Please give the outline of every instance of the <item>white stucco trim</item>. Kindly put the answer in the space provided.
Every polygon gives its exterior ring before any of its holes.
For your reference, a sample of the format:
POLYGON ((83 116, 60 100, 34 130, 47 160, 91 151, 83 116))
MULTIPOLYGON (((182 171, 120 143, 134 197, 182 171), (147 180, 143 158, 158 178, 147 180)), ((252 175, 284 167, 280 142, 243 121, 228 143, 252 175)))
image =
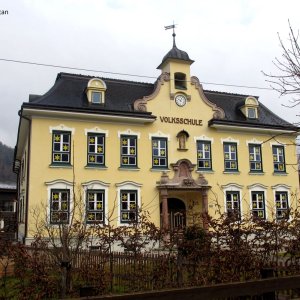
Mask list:
POLYGON ((201 135, 203 136, 195 136, 194 138, 194 142, 197 143, 197 141, 210 141, 212 145, 214 141, 214 138, 207 137, 206 135, 201 135))
POLYGON ((85 136, 86 136, 90 133, 100 134, 104 134, 107 138, 108 136, 108 132, 110 131, 102 129, 96 126, 96 127, 90 129, 86 129, 84 130, 85 132, 85 136))
POLYGON ((281 146, 285 148, 286 147, 285 143, 277 142, 278 141, 273 141, 269 143, 269 144, 272 149, 272 146, 281 146))
POLYGON ((261 145, 259 146, 263 147, 264 145, 263 141, 258 140, 255 138, 254 138, 250 140, 246 140, 246 145, 249 146, 249 144, 261 145))
POLYGON ((141 136, 140 132, 135 132, 130 129, 128 129, 124 131, 118 131, 118 136, 120 139, 121 135, 128 135, 137 136, 138 139, 140 139, 140 134, 141 136))
POLYGON ((222 139, 221 138, 221 142, 222 144, 227 143, 237 143, 235 144, 239 145, 239 140, 233 139, 233 138, 229 136, 229 137, 222 139))
POLYGON ((57 130, 58 131, 70 131, 72 134, 73 136, 75 133, 75 128, 68 127, 63 124, 61 124, 57 126, 49 126, 49 131, 51 135, 52 133, 52 132, 57 130))
POLYGON ((149 133, 149 139, 150 141, 153 137, 162 138, 167 138, 169 142, 170 140, 170 134, 166 134, 160 131, 155 132, 157 133, 149 133))

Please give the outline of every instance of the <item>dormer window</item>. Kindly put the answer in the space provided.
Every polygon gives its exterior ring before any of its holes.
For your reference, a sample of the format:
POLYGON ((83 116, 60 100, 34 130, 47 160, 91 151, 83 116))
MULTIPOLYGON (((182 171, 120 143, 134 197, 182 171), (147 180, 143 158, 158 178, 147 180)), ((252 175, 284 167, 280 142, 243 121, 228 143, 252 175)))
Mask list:
POLYGON ((95 104, 100 104, 102 101, 102 93, 100 92, 92 91, 91 96, 92 94, 92 100, 91 102, 95 104))
POLYGON ((258 118, 256 116, 256 108, 247 108, 247 117, 250 119, 254 119, 258 118))
POLYGON ((252 119, 250 120, 257 119, 258 119, 258 111, 259 103, 257 99, 254 97, 250 96, 245 99, 244 106, 243 104, 240 108, 241 111, 247 119, 252 119))
POLYGON ((186 87, 186 74, 178 72, 174 74, 174 80, 175 88, 178 89, 184 90, 188 89, 186 87))
POLYGON ((104 104, 105 102, 105 93, 107 88, 105 82, 102 80, 98 78, 94 78, 89 81, 86 89, 86 93, 89 103, 94 104, 104 104))

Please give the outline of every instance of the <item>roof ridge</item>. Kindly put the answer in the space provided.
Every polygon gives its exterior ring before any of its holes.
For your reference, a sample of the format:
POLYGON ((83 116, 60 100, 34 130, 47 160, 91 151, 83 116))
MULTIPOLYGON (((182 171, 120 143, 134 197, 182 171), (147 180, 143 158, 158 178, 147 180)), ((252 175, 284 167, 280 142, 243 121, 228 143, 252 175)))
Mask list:
POLYGON ((64 72, 60 72, 59 74, 58 72, 57 78, 56 80, 63 77, 68 77, 77 79, 86 78, 84 79, 91 78, 89 79, 95 78, 99 78, 105 81, 115 81, 121 83, 139 84, 142 85, 154 85, 154 83, 144 82, 127 80, 115 78, 111 78, 98 76, 94 76, 81 74, 69 73, 64 72))
POLYGON ((242 96, 247 97, 251 96, 252 97, 256 97, 254 98, 259 99, 259 96, 255 96, 250 94, 240 94, 236 93, 224 92, 220 91, 208 90, 204 89, 203 91, 206 93, 220 94, 229 95, 235 96, 238 97, 242 96))

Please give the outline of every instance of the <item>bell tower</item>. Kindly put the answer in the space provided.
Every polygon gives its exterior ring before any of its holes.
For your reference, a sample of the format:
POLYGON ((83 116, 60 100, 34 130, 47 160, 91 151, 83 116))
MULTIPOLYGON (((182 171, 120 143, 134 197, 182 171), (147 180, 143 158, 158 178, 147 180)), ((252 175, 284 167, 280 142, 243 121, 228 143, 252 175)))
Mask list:
POLYGON ((191 86, 190 66, 194 61, 189 58, 188 53, 177 48, 175 38, 176 37, 175 30, 175 24, 169 26, 165 26, 165 29, 173 29, 173 35, 172 33, 173 41, 173 46, 171 50, 164 56, 161 63, 156 69, 161 69, 162 73, 168 73, 170 77, 170 98, 174 99, 175 95, 179 93, 183 95, 189 100, 191 96, 190 90, 191 86))

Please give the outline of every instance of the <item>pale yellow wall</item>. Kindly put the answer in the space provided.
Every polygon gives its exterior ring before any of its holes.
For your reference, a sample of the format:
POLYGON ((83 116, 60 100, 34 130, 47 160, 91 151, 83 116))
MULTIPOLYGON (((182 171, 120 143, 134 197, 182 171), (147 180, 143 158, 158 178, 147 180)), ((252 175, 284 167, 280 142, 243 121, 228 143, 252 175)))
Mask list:
MULTIPOLYGON (((74 156, 73 162, 76 185, 80 186, 83 183, 93 180, 100 180, 110 184, 108 196, 110 210, 112 209, 117 192, 116 184, 129 180, 141 184, 141 199, 143 207, 151 213, 152 219, 158 226, 160 222, 159 193, 156 187, 156 183, 160 178, 161 172, 151 170, 152 164, 152 152, 150 135, 159 132, 171 136, 168 145, 168 164, 175 163, 180 159, 189 159, 193 164, 197 164, 196 144, 194 137, 205 136, 212 139, 212 161, 213 171, 203 173, 212 189, 209 193, 209 213, 214 216, 216 199, 221 205, 224 212, 224 196, 221 186, 233 183, 242 185, 242 207, 245 212, 249 209, 250 195, 247 186, 260 183, 267 186, 266 198, 270 208, 274 209, 274 198, 272 186, 279 184, 291 185, 290 192, 298 192, 298 179, 296 151, 294 146, 286 146, 285 151, 287 175, 273 175, 272 149, 270 143, 276 142, 271 139, 272 134, 264 134, 255 132, 221 131, 207 127, 208 121, 213 118, 213 109, 204 102, 196 88, 189 83, 187 93, 191 95, 191 100, 183 107, 178 107, 173 100, 170 100, 170 82, 164 83, 155 99, 148 101, 147 108, 158 118, 154 123, 142 125, 138 124, 112 123, 70 119, 49 119, 34 117, 32 121, 32 130, 30 178, 30 209, 48 201, 46 182, 61 179, 73 181, 73 168, 59 167, 51 167, 52 135, 49 127, 55 127, 62 124, 66 127, 75 129, 72 138, 72 152, 74 156), (106 140, 106 163, 107 169, 87 169, 87 137, 84 130, 96 127, 109 131, 106 140), (120 170, 120 141, 117 132, 129 130, 140 133, 138 141, 138 171, 130 170, 120 170), (239 174, 224 174, 224 165, 223 146, 221 139, 231 138, 238 141, 238 152, 239 174), (264 142, 262 146, 263 175, 249 175, 249 157, 247 141, 254 139, 264 142), (188 118, 192 119, 201 119, 203 126, 162 123, 159 116, 188 118), (178 151, 177 133, 183 129, 189 133, 187 144, 188 151, 178 151)), ((176 196, 185 201, 187 206, 195 198, 201 202, 201 195, 182 192, 176 196)), ((289 144, 293 141, 293 137, 280 136, 275 139, 284 144, 289 144)), ((34 228, 32 218, 29 222, 31 233, 34 228)), ((194 179, 199 178, 195 168, 193 175, 194 179)), ((174 175, 171 169, 168 174, 171 179, 174 175)), ((201 212, 201 204, 199 204, 195 208, 201 212)), ((271 211, 267 214, 271 216, 271 211)))

